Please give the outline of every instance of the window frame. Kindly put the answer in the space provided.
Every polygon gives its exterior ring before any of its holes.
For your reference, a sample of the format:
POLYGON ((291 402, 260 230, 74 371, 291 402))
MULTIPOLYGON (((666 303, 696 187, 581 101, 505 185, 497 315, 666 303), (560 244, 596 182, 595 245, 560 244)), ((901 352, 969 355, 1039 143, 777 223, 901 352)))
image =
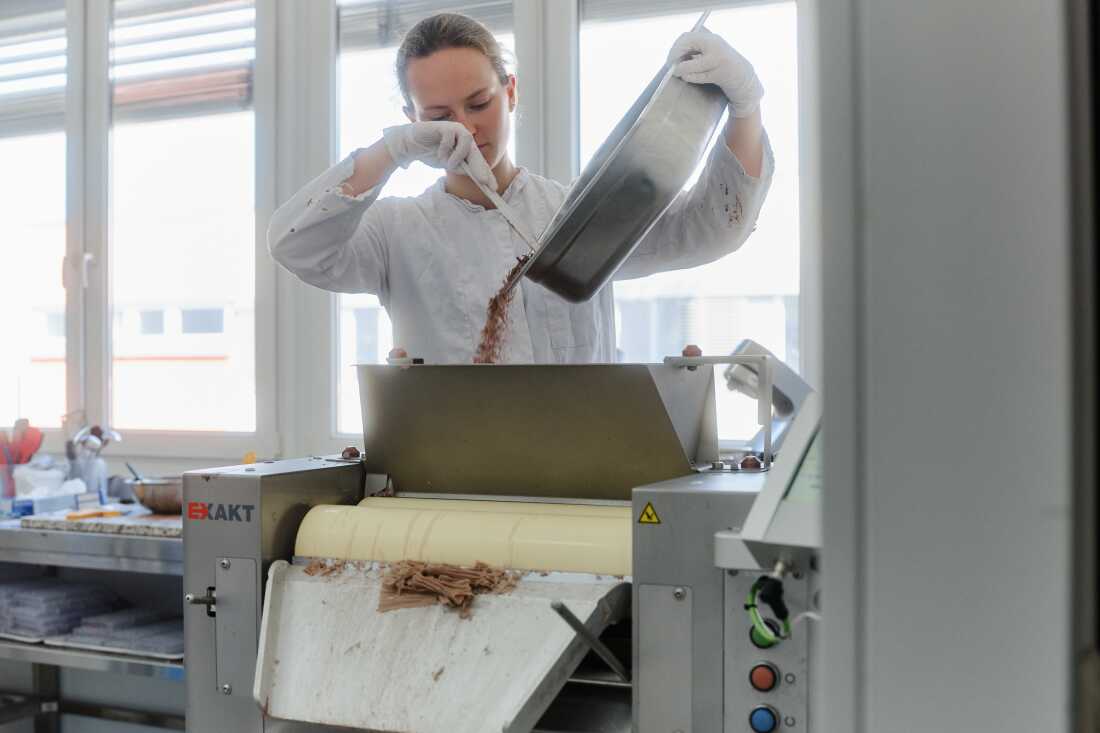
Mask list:
MULTIPOLYGON (((66 399, 69 411, 63 430, 50 431, 44 446, 50 452, 63 452, 65 437, 84 424, 111 424, 111 362, 112 358, 109 218, 110 142, 112 113, 109 74, 110 35, 113 4, 66 0, 69 72, 66 100, 68 230, 64 271, 66 290, 66 399)), ((281 447, 276 405, 275 308, 255 308, 255 351, 256 431, 123 430, 123 442, 110 456, 116 459, 132 457, 238 461, 250 450, 262 455, 277 455, 281 447)), ((266 225, 275 207, 277 189, 266 172, 274 168, 275 48, 274 0, 256 0, 256 57, 253 82, 253 109, 255 124, 255 303, 274 303, 275 265, 266 252, 266 225)))
MULTIPOLYGON (((336 130, 337 9, 335 0, 317 0, 307 3, 278 3, 274 0, 262 0, 272 7, 278 35, 277 66, 282 72, 278 79, 274 179, 279 201, 285 201, 310 180, 328 168, 338 153, 336 130)), ((346 439, 335 432, 337 375, 337 296, 305 284, 286 271, 276 267, 276 309, 279 313, 277 349, 277 402, 287 455, 296 455, 338 452, 346 439)))
POLYGON ((85 404, 84 374, 85 370, 85 289, 83 285, 87 273, 84 256, 85 203, 83 198, 85 187, 83 159, 84 142, 83 103, 85 68, 85 3, 81 0, 66 0, 67 72, 65 105, 66 161, 66 243, 62 274, 66 297, 65 315, 66 345, 66 412, 61 428, 44 431, 43 450, 63 454, 66 440, 80 425, 81 412, 79 406, 85 404))
MULTIPOLYGON (((75 420, 80 419, 71 406, 83 404, 83 293, 73 286, 81 277, 83 269, 79 264, 82 253, 82 219, 80 166, 82 149, 82 110, 85 13, 83 0, 65 0, 63 6, 66 42, 66 76, 62 130, 65 135, 65 206, 66 228, 63 258, 59 274, 65 289, 64 322, 65 352, 65 373, 63 386, 67 414, 62 417, 61 427, 43 427, 42 451, 63 455, 65 441, 75 420)), ((36 128, 28 128, 28 133, 36 132, 36 128)))

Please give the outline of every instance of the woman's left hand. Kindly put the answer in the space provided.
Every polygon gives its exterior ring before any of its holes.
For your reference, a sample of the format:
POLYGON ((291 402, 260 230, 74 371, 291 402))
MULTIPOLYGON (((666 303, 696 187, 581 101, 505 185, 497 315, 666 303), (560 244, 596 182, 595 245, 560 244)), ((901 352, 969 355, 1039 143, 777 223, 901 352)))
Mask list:
POLYGON ((673 74, 690 83, 709 83, 719 86, 728 99, 732 117, 741 118, 749 117, 758 109, 764 90, 751 64, 718 35, 706 29, 684 33, 674 44, 668 58, 675 63, 673 74))

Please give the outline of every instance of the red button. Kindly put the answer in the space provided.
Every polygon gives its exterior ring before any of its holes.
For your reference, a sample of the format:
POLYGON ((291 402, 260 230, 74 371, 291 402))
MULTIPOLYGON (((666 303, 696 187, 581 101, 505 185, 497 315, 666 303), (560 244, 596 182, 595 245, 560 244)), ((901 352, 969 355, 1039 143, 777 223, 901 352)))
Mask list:
POLYGON ((776 687, 778 683, 778 672, 772 665, 762 663, 753 667, 750 673, 750 682, 754 689, 762 692, 766 692, 770 691, 776 687))

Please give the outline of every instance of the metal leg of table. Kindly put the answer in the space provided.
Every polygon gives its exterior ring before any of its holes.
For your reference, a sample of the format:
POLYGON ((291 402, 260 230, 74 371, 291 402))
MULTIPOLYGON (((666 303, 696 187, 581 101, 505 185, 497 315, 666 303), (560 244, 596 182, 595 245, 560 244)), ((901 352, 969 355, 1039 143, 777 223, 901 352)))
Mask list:
POLYGON ((35 717, 34 733, 61 733, 61 721, 58 702, 60 695, 60 669, 54 665, 32 664, 33 689, 35 696, 46 701, 43 705, 41 713, 35 717))
POLYGON ((184 716, 165 713, 156 713, 126 709, 86 703, 78 703, 63 701, 60 706, 60 713, 67 715, 72 715, 108 721, 125 723, 168 730, 184 731, 186 727, 184 716))
POLYGON ((60 668, 54 665, 34 663, 32 667, 34 693, 0 692, 0 727, 12 722, 34 719, 34 733, 60 733, 62 726, 61 720, 63 715, 70 715, 176 731, 184 731, 186 727, 184 716, 170 713, 153 712, 98 704, 64 701, 60 700, 60 668))
POLYGON ((16 693, 0 692, 0 726, 17 721, 34 718, 41 710, 41 702, 32 696, 16 693))

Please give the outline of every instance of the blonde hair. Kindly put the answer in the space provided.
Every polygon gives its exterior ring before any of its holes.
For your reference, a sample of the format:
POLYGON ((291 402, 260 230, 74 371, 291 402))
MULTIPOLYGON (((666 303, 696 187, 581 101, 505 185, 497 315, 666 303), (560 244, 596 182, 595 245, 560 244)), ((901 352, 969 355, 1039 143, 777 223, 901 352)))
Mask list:
POLYGON ((397 53, 395 68, 400 89, 407 105, 413 107, 407 80, 407 67, 410 60, 427 57, 440 50, 451 48, 470 48, 480 51, 488 58, 501 83, 507 83, 509 76, 501 46, 489 30, 481 23, 465 15, 454 13, 439 13, 419 21, 406 34, 397 53))

